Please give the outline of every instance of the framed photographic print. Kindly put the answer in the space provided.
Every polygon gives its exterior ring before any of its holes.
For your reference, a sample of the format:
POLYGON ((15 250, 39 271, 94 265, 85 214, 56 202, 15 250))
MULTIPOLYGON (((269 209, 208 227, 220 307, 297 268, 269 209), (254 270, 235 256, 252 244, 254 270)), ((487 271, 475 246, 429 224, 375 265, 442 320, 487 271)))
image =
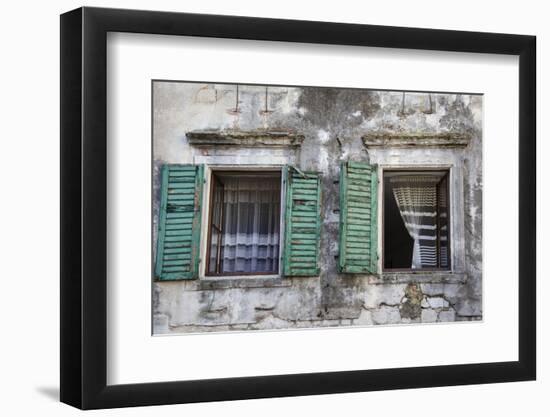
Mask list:
POLYGON ((536 376, 535 327, 535 38, 528 36, 146 11, 82 8, 61 15, 61 401, 85 409, 531 380, 536 376))

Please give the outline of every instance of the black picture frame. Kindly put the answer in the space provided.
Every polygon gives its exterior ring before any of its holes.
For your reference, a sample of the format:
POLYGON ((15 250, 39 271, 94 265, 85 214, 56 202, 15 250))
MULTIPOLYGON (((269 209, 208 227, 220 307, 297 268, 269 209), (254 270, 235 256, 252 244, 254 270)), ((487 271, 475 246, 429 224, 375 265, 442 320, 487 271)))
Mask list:
POLYGON ((90 409, 336 393, 534 380, 536 376, 536 67, 536 38, 532 36, 274 19, 96 8, 84 7, 61 15, 61 295, 61 401, 81 409, 90 409), (247 377, 107 386, 107 133, 107 94, 106 49, 108 32, 120 32, 311 43, 514 55, 519 56, 519 301, 519 361, 437 366, 247 377))

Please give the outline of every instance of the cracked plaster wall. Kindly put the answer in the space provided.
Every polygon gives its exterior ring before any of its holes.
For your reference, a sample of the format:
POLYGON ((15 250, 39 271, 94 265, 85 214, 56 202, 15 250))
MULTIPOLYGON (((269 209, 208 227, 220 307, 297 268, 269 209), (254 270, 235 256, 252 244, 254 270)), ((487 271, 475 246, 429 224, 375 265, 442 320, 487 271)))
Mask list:
POLYGON ((155 82, 153 91, 154 153, 154 238, 156 244, 156 223, 158 219, 159 169, 163 163, 246 163, 250 161, 273 161, 297 164, 302 169, 322 172, 322 197, 321 272, 319 277, 266 279, 258 278, 155 282, 153 296, 154 333, 237 330, 327 326, 438 322, 478 320, 482 317, 481 294, 481 224, 482 200, 481 155, 482 97, 474 95, 436 94, 426 94, 401 92, 334 89, 269 87, 266 113, 264 86, 239 86, 239 112, 235 112, 236 91, 235 85, 155 82), (419 156, 437 161, 450 153, 461 172, 461 196, 463 262, 460 279, 442 274, 418 273, 395 276, 341 275, 337 273, 339 215, 338 198, 339 162, 349 160, 400 163, 407 151, 393 153, 383 149, 368 152, 360 139, 363 135, 380 131, 397 134, 402 133, 428 134, 452 132, 469 135, 472 140, 465 150, 432 149, 415 150, 419 156), (210 151, 189 146, 185 132, 206 129, 218 130, 227 129, 249 131, 258 129, 293 130, 306 136, 300 150, 243 148, 236 151, 222 148, 210 151))

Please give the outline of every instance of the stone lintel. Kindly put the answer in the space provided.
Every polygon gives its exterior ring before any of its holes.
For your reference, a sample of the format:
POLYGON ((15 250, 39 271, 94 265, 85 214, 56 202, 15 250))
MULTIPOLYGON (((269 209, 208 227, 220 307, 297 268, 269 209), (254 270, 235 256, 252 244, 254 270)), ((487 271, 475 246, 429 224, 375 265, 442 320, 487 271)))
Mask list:
POLYGON ((279 148, 293 148, 300 147, 304 139, 304 135, 289 131, 280 131, 258 130, 247 131, 235 130, 203 130, 187 132, 186 134, 189 144, 198 147, 229 146, 256 147, 279 148))
POLYGON ((405 133, 383 132, 372 132, 362 136, 363 143, 367 148, 380 147, 393 147, 402 148, 427 147, 450 148, 465 148, 469 144, 471 139, 469 135, 458 133, 426 133, 422 132, 418 133, 405 133))

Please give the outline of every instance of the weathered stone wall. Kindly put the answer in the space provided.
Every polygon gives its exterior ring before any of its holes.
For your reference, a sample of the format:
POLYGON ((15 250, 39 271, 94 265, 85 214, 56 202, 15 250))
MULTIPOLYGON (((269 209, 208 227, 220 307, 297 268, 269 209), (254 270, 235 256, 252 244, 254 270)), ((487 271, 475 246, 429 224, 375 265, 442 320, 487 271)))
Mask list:
POLYGON ((482 188, 482 96, 471 95, 410 93, 345 89, 269 87, 266 106, 266 88, 261 86, 240 86, 237 112, 235 85, 155 82, 153 90, 154 182, 154 235, 155 243, 159 195, 159 167, 164 163, 292 163, 304 170, 320 171, 322 175, 322 195, 321 272, 319 277, 289 278, 212 278, 189 281, 155 282, 153 298, 154 333, 264 329, 299 327, 409 323, 478 320, 482 318, 482 242, 481 238, 482 188), (339 214, 339 163, 347 160, 370 161, 384 166, 430 164, 444 161, 453 165, 455 188, 461 194, 453 198, 456 228, 452 238, 461 240, 452 244, 459 248, 452 273, 432 272, 398 273, 371 275, 345 275, 337 273, 339 214), (305 136, 300 149, 283 149, 249 148, 204 150, 189 145, 185 132, 224 129, 247 131, 262 129, 297 132, 305 136), (362 136, 378 132, 396 135, 414 134, 419 137, 449 133, 467 135, 471 140, 467 148, 369 149, 362 142, 362 136))

